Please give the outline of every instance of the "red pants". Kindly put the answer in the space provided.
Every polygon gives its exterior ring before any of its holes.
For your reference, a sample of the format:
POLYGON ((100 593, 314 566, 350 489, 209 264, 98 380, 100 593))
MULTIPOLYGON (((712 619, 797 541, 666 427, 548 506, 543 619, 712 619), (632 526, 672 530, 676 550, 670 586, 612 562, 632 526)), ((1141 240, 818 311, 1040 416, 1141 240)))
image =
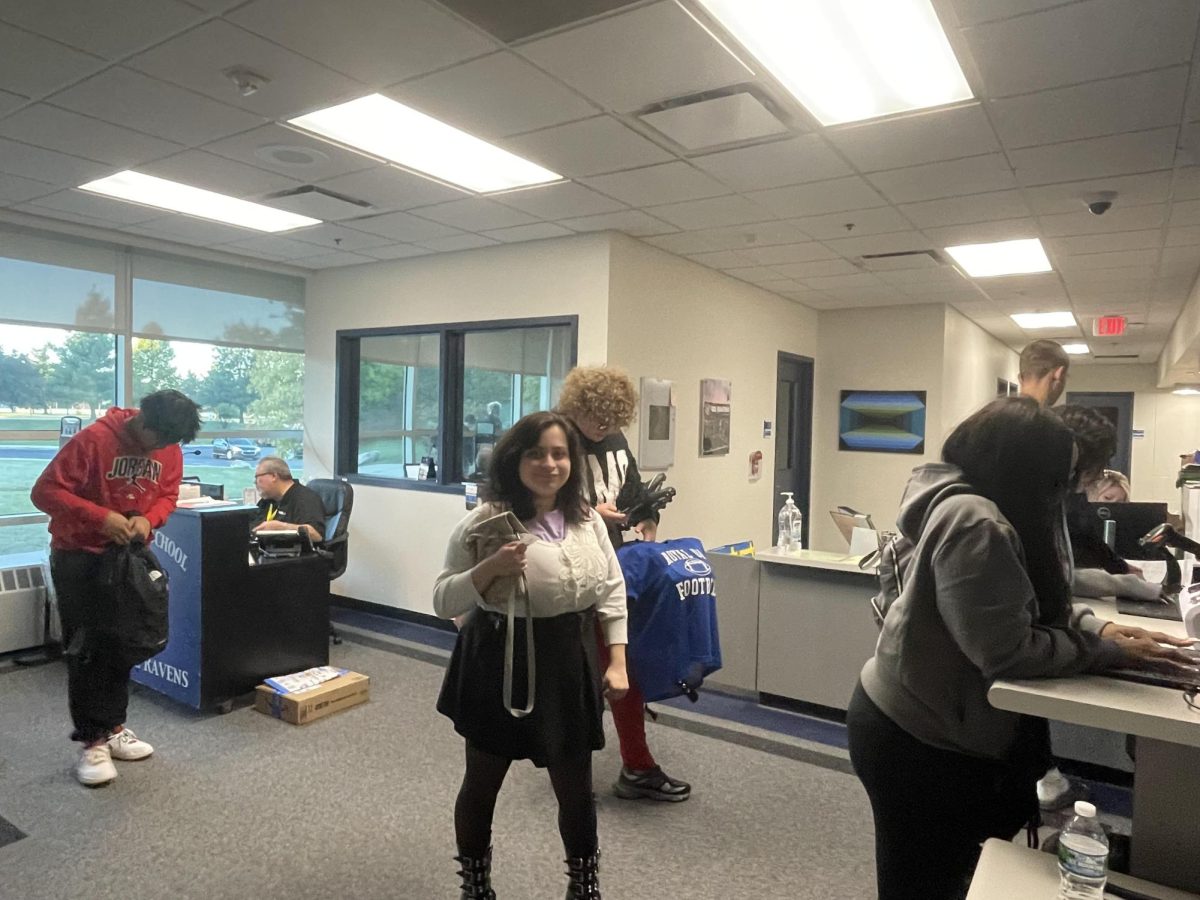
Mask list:
MULTIPOLYGON (((630 689, 622 699, 617 701, 609 700, 618 737, 623 764, 628 769, 642 771, 655 768, 657 764, 647 745, 645 729, 644 697, 630 675, 630 689)), ((601 665, 607 669, 610 655, 598 625, 597 636, 601 665)))

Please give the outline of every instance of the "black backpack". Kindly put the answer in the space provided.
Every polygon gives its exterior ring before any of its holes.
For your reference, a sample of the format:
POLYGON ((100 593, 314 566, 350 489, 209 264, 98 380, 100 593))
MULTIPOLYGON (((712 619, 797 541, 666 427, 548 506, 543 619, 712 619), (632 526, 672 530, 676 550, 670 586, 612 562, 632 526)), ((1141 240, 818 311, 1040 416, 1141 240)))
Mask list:
POLYGON ((105 551, 97 580, 111 594, 113 615, 105 630, 109 652, 117 663, 133 667, 165 650, 168 638, 168 576, 151 550, 143 543, 132 543, 124 546, 111 546, 105 551))

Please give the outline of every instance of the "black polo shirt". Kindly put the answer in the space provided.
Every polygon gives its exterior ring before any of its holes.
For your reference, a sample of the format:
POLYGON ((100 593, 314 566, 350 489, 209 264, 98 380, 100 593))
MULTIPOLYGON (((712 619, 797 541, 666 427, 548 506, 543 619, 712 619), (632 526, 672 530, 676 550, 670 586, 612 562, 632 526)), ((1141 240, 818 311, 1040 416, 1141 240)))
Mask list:
POLYGON ((264 498, 258 503, 258 513, 253 522, 255 526, 267 520, 269 516, 274 520, 286 523, 293 526, 306 525, 312 526, 323 540, 325 535, 325 515, 323 503, 318 494, 297 481, 293 481, 292 485, 278 502, 264 498))

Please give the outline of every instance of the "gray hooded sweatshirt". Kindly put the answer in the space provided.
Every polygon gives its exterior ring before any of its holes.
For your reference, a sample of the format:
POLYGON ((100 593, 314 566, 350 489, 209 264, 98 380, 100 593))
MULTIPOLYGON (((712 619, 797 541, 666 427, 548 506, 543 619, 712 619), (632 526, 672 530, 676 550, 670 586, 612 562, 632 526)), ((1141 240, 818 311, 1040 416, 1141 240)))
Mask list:
POLYGON ((1017 733, 1019 716, 991 707, 986 691, 995 679, 1067 676, 1111 667, 1123 657, 1116 644, 1097 635, 1104 623, 1083 606, 1073 607, 1070 627, 1039 626, 1038 600, 1024 566, 1024 553, 1016 531, 991 500, 972 492, 959 469, 944 462, 917 467, 906 488, 898 520, 899 531, 915 545, 906 567, 904 589, 888 611, 874 656, 863 668, 860 679, 868 696, 889 718, 914 737, 933 746, 978 757, 1008 759, 1017 733))

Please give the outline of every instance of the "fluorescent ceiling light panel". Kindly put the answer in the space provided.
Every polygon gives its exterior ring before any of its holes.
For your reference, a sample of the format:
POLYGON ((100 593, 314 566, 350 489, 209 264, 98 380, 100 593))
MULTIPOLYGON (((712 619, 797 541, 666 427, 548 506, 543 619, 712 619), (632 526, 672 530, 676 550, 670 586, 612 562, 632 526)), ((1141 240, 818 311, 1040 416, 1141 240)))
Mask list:
POLYGON ((973 94, 929 0, 716 0, 699 0, 700 4, 824 125, 833 125, 973 99, 973 94))
POLYGON ((1200 395, 1200 389, 1192 387, 1182 387, 1172 391, 1172 393, 1176 395, 1189 396, 1200 395))
POLYGON ((380 94, 373 94, 290 120, 291 125, 349 148, 393 162, 401 166, 480 193, 501 191, 562 180, 562 176, 506 151, 380 94))
POLYGON ((321 224, 320 220, 157 177, 126 170, 80 186, 82 190, 122 200, 260 231, 274 233, 321 224))
POLYGON ((971 277, 986 277, 1038 273, 1052 271, 1052 267, 1038 238, 966 245, 944 248, 971 277))
POLYGON ((1077 323, 1072 313, 1067 311, 1060 312, 1015 314, 1010 317, 1023 329, 1064 328, 1075 327, 1077 323))
POLYGON ((1069 343, 1062 345, 1062 349, 1069 355, 1084 355, 1089 353, 1090 349, 1086 343, 1069 343))

